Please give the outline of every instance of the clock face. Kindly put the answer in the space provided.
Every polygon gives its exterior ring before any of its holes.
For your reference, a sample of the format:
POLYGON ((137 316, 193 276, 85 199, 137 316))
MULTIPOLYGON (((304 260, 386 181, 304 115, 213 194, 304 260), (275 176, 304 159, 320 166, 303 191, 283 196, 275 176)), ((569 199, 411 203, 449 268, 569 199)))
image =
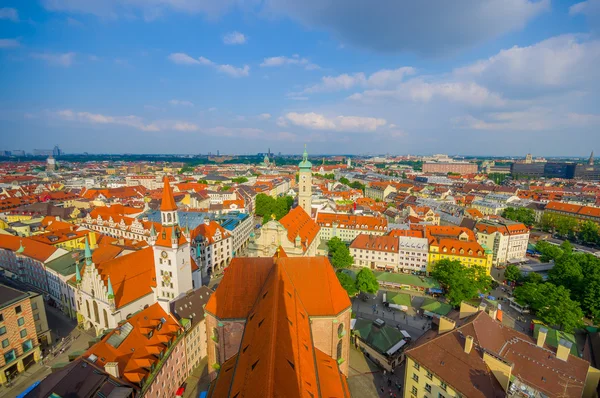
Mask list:
POLYGON ((162 251, 161 254, 162 258, 167 258, 168 256, 167 252, 166 251, 162 251))
POLYGON ((168 274, 164 274, 163 277, 163 281, 167 284, 169 284, 171 280, 171 278, 168 274))
POLYGON ((302 177, 303 180, 306 180, 306 176, 304 174, 302 177))

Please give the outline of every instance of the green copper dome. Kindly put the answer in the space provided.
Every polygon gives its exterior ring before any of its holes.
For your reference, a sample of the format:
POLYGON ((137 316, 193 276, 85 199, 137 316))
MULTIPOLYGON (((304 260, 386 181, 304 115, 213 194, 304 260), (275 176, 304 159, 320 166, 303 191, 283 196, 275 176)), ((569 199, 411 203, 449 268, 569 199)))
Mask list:
POLYGON ((312 166, 311 162, 308 161, 308 154, 306 149, 306 145, 305 144, 305 149, 303 155, 303 159, 299 164, 300 171, 301 170, 309 170, 309 172, 312 168, 312 166))

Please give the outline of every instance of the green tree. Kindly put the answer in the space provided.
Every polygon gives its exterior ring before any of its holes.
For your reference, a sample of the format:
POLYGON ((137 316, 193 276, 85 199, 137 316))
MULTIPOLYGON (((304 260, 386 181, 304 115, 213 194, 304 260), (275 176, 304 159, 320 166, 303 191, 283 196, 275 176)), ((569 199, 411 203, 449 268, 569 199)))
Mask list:
POLYGON ((337 272, 336 275, 341 285, 347 292, 349 296, 354 296, 358 293, 358 289, 356 288, 356 284, 352 277, 343 272, 337 272))
POLYGON ((593 280, 585 285, 584 290, 582 295, 582 299, 581 306, 584 311, 593 321, 596 325, 600 324, 600 280, 593 280))
POLYGON ((365 185, 357 181, 353 181, 349 186, 352 188, 362 190, 364 193, 365 187, 365 185))
POLYGON ((525 224, 527 226, 532 226, 535 222, 535 212, 531 209, 520 207, 522 208, 516 208, 508 207, 503 212, 502 217, 525 224))
POLYGON ((446 292, 446 296, 452 306, 458 307, 462 301, 471 299, 477 296, 478 292, 488 292, 491 287, 491 278, 487 275, 484 268, 475 266, 471 267, 466 267, 457 260, 442 259, 433 266, 432 276, 439 281, 446 292))
POLYGON ((349 186, 350 185, 350 181, 345 177, 341 177, 339 181, 343 184, 349 186))
POLYGON ((244 184, 242 183, 248 182, 248 178, 241 176, 242 177, 232 178, 232 182, 239 184, 244 184))
POLYGON ((358 273, 356 277, 356 287, 360 292, 364 292, 374 294, 379 290, 379 284, 375 276, 372 271, 368 268, 362 268, 358 273))
POLYGON ((571 299, 569 290, 562 286, 557 286, 551 283, 533 284, 535 283, 527 283, 515 289, 514 294, 515 299, 520 303, 529 305, 531 309, 535 311, 538 318, 545 323, 552 326, 556 326, 568 332, 571 332, 582 324, 583 313, 578 302, 571 299))
POLYGON ((517 266, 513 265, 509 265, 505 270, 504 275, 505 279, 512 282, 516 282, 522 279, 522 275, 520 270, 517 266))
POLYGON ((543 262, 548 262, 551 260, 555 260, 562 256, 563 252, 561 248, 557 246, 542 240, 537 242, 535 249, 541 254, 540 260, 543 262))
POLYGON ((534 283, 538 284, 543 282, 543 277, 539 274, 535 272, 531 272, 527 274, 527 275, 524 279, 525 282, 534 283))
POLYGON ((580 226, 578 234, 578 238, 587 243, 593 244, 600 243, 599 228, 597 224, 591 221, 584 221, 580 226))
POLYGON ((350 267, 354 262, 354 258, 350 254, 349 250, 346 244, 337 237, 334 237, 327 242, 329 254, 330 259, 333 266, 338 269, 350 267))
POLYGON ((407 179, 407 174, 404 172, 402 172, 402 174, 401 178, 403 179, 407 179))
POLYGON ((208 185, 208 181, 204 179, 200 179, 199 181, 198 179, 198 183, 208 185))
POLYGON ((288 196, 283 196, 276 199, 273 198, 268 195, 262 193, 257 195, 256 200, 255 215, 263 217, 263 222, 268 222, 274 214, 276 220, 279 220, 288 213, 293 203, 293 198, 288 196))

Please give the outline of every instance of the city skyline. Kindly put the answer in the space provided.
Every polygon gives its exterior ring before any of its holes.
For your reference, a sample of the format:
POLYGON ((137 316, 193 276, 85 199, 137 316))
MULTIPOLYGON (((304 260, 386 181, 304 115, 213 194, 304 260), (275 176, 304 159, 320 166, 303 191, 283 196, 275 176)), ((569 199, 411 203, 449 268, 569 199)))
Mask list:
POLYGON ((60 147, 67 153, 235 153, 258 153, 271 146, 284 153, 300 153, 305 142, 313 154, 374 154, 378 153, 409 154, 457 153, 467 156, 585 156, 600 143, 600 115, 597 111, 600 43, 597 35, 599 0, 577 2, 520 0, 479 2, 471 1, 449 7, 437 1, 407 5, 385 0, 376 8, 361 7, 362 2, 310 1, 298 5, 286 0, 250 3, 158 0, 149 2, 127 1, 87 1, 46 0, 24 3, 9 0, 0 7, 0 62, 4 89, 0 94, 0 128, 4 150, 60 147))

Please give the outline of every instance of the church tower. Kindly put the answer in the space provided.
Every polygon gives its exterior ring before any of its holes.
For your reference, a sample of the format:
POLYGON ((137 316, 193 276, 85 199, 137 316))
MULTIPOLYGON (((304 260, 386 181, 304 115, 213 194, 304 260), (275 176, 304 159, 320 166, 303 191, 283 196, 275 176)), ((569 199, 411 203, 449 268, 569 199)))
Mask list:
POLYGON ((308 155, 305 145, 305 149, 303 155, 303 160, 299 164, 299 197, 298 202, 299 206, 303 208, 308 215, 311 216, 312 186, 312 164, 308 160, 308 155))
POLYGON ((161 227, 153 241, 154 258, 157 286, 155 292, 156 300, 166 312, 170 311, 169 302, 183 295, 193 288, 190 253, 190 244, 179 225, 177 208, 168 179, 165 175, 162 200, 160 208, 161 216, 161 227))
POLYGON ((592 151, 588 161, 588 165, 590 166, 594 166, 594 161, 595 163, 594 156, 594 151, 592 151))

